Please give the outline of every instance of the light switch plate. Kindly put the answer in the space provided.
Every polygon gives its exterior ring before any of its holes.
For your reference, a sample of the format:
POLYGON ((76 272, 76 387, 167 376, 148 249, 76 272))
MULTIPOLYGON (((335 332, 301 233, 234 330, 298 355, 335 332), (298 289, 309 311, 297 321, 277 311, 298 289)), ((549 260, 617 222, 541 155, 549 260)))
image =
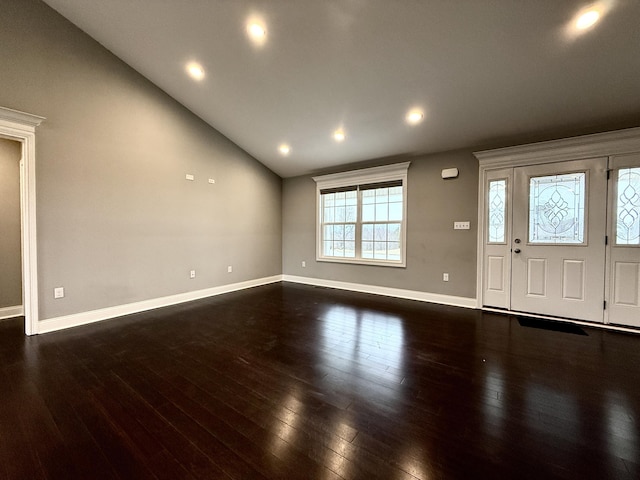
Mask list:
POLYGON ((470 228, 470 221, 458 221, 454 222, 454 230, 469 230, 470 228))

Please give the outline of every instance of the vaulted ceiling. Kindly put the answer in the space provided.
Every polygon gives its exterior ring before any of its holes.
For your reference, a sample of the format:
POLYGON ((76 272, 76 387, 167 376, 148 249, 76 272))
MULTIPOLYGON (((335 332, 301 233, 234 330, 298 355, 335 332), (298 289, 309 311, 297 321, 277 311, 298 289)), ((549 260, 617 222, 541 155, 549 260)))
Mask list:
POLYGON ((529 135, 591 127, 599 124, 640 121, 640 0, 608 0, 589 2, 566 0, 170 0, 44 0, 113 53, 279 175, 289 177, 349 163, 384 157, 433 152, 503 142, 529 135), (596 25, 580 30, 576 26, 577 15, 594 8, 600 16, 596 25), (185 70, 191 61, 200 65, 205 76, 198 81, 185 70), (265 34, 252 39, 246 28, 253 22, 264 28, 265 34), (413 109, 424 115, 416 125, 408 123, 405 116, 413 109), (346 137, 339 143, 333 136, 340 129, 346 137), (281 144, 290 147, 287 156, 278 150, 281 144))

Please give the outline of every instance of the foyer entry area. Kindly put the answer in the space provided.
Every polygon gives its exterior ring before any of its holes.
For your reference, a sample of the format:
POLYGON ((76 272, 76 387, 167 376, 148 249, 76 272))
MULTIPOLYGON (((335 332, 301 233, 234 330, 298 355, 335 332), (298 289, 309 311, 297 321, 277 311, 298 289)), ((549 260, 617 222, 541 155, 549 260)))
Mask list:
POLYGON ((479 260, 478 295, 482 306, 540 315, 636 327, 640 327, 640 128, 477 153, 480 163, 479 260))

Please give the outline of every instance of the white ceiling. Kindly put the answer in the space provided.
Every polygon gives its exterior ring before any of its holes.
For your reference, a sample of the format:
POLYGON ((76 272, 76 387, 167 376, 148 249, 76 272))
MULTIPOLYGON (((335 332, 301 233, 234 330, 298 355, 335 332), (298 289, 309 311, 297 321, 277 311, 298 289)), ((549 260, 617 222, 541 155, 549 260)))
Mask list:
POLYGON ((568 26, 578 11, 589 3, 569 0, 90 0, 44 0, 104 46, 283 178, 308 173, 337 165, 397 155, 424 153, 503 142, 533 134, 579 128, 637 118, 640 126, 640 0, 603 0, 607 12, 596 26, 578 37, 568 26), (262 48, 252 44, 246 34, 246 21, 253 15, 265 23, 268 35, 262 48), (194 59, 202 64, 207 75, 200 83, 185 74, 185 64, 194 59), (417 126, 408 126, 403 119, 411 106, 425 109, 425 120, 417 126), (332 132, 342 126, 348 138, 340 144, 332 140, 332 132), (283 157, 276 148, 285 141, 292 147, 289 157, 283 157))

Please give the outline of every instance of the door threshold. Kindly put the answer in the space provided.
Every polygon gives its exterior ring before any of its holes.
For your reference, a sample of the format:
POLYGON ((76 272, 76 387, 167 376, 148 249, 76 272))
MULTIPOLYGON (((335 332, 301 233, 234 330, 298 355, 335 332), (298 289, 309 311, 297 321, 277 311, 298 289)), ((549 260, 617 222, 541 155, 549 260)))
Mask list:
POLYGON ((494 313, 498 313, 518 317, 523 317, 543 319, 553 321, 559 321, 577 325, 612 331, 636 334, 640 334, 640 328, 603 323, 593 322, 568 318, 538 314, 534 314, 526 312, 515 311, 502 308, 489 307, 483 306, 481 310, 494 313))

